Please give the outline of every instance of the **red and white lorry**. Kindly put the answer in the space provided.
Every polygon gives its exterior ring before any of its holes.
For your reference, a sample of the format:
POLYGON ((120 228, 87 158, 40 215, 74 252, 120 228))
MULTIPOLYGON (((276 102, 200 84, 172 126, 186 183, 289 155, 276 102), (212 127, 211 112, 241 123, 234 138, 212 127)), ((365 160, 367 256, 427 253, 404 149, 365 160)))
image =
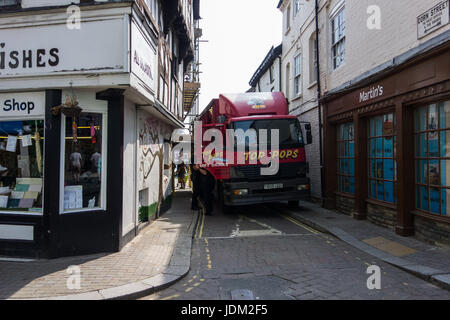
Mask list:
POLYGON ((312 143, 311 127, 310 123, 300 123, 297 117, 289 114, 288 102, 282 92, 259 93, 221 94, 218 99, 213 99, 200 115, 201 126, 197 125, 194 131, 194 140, 199 147, 195 150, 196 161, 212 173, 216 180, 216 190, 223 206, 232 206, 281 201, 288 201, 291 206, 297 205, 299 200, 307 200, 310 196, 310 181, 307 175, 309 168, 306 158, 305 145, 312 143), (222 141, 204 139, 208 129, 215 129, 216 133, 220 132, 222 141), (272 150, 271 133, 273 129, 279 130, 278 148, 272 150), (270 174, 262 174, 261 169, 271 166, 273 161, 278 161, 278 170, 270 174), (212 142, 224 145, 222 149, 207 150, 212 142), (250 129, 254 129, 254 135, 241 135, 250 129), (260 135, 267 133, 266 138, 260 135), (235 133, 230 135, 227 131, 235 133), (306 137, 304 140, 303 129, 306 137), (266 146, 262 147, 266 140, 266 146))

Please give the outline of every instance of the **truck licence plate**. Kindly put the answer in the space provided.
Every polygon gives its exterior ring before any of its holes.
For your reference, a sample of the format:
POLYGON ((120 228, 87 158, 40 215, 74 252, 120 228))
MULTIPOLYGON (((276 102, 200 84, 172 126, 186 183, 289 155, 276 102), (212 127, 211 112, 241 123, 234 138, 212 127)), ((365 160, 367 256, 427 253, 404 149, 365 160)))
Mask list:
POLYGON ((265 190, 279 189, 283 188, 283 184, 265 184, 264 187, 265 190))

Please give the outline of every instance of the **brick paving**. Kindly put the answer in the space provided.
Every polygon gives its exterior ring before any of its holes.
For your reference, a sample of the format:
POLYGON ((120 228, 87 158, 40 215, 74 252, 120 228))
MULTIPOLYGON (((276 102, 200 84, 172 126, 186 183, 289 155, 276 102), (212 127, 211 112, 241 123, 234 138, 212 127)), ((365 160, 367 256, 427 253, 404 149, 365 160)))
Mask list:
POLYGON ((0 299, 28 299, 70 295, 89 292, 120 286, 149 278, 162 273, 169 264, 175 247, 186 238, 185 236, 188 230, 192 229, 197 217, 197 213, 190 210, 190 194, 179 193, 175 196, 172 208, 159 219, 153 222, 142 230, 138 236, 129 243, 119 253, 103 254, 27 262, 0 262, 0 299), (80 267, 81 273, 81 289, 71 290, 67 288, 67 280, 70 276, 67 272, 67 268, 74 265, 80 267))
MULTIPOLYGON (((392 230, 378 226, 368 221, 363 221, 355 220, 349 216, 333 211, 322 208, 315 204, 303 201, 302 206, 295 210, 288 210, 292 216, 311 226, 318 227, 346 240, 353 245, 364 248, 363 244, 364 240, 380 237, 415 250, 415 252, 401 257, 401 259, 394 259, 392 264, 404 267, 413 266, 417 274, 424 277, 435 275, 445 275, 450 278, 450 246, 443 245, 439 246, 430 245, 413 237, 403 237, 398 235, 392 230)), ((440 284, 450 288, 450 282, 440 284)), ((396 257, 386 255, 388 260, 396 257)), ((287 210, 286 206, 282 206, 282 210, 287 210)), ((373 251, 369 247, 366 252, 373 251)))
POLYGON ((301 300, 330 300, 334 299, 347 300, 361 299, 368 300, 402 300, 409 299, 450 300, 450 292, 391 265, 326 233, 313 232, 279 216, 281 205, 274 206, 245 208, 237 215, 215 213, 212 217, 206 217, 203 236, 195 239, 191 260, 191 270, 185 278, 169 288, 150 295, 142 299, 157 300, 224 300, 231 300, 231 290, 251 290, 255 299, 270 300, 284 299, 301 300), (381 290, 368 290, 367 285, 367 268, 371 265, 379 266, 381 270, 381 290), (250 230, 259 231, 265 228, 278 230, 282 234, 270 235, 246 236, 250 230), (236 231, 237 226, 241 230, 241 236, 236 231), (246 219, 260 224, 245 222, 246 219))

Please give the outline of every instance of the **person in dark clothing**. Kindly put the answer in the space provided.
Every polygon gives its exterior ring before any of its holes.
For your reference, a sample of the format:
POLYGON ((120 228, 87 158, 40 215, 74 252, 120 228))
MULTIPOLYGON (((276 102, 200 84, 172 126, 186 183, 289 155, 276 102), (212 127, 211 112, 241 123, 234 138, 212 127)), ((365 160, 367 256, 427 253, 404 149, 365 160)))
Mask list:
POLYGON ((186 166, 183 161, 179 166, 178 164, 176 175, 178 178, 178 184, 180 185, 181 189, 185 189, 185 182, 186 166))
POLYGON ((212 215, 213 207, 213 191, 215 184, 215 179, 211 173, 207 170, 203 168, 199 168, 199 173, 200 171, 199 178, 199 196, 205 210, 205 215, 212 215))
POLYGON ((199 189, 199 183, 200 185, 199 178, 200 173, 199 170, 199 166, 195 164, 191 166, 191 174, 190 178, 192 182, 192 198, 191 209, 194 210, 199 210, 200 208, 198 204, 198 198, 200 194, 199 189))

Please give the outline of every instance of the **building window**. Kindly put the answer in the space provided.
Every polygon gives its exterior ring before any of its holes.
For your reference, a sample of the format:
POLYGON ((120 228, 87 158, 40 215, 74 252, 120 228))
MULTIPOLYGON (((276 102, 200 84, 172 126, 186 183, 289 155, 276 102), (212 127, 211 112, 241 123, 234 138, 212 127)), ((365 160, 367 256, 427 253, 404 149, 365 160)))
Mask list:
POLYGON ((83 112, 77 117, 67 117, 63 116, 63 123, 64 141, 62 146, 63 166, 62 203, 61 211, 65 212, 98 209, 106 209, 106 174, 106 142, 104 138, 106 136, 105 123, 106 114, 102 113, 87 112, 83 112))
POLYGON ((338 158, 337 173, 337 181, 338 191, 351 194, 355 194, 355 163, 354 140, 354 127, 353 123, 346 123, 338 126, 337 151, 338 158))
POLYGON ((300 0, 294 0, 294 10, 293 12, 294 18, 300 10, 300 0))
POLYGON ((274 64, 272 64, 269 70, 270 76, 270 83, 273 83, 275 79, 274 78, 274 72, 275 68, 274 64))
POLYGON ((19 5, 21 4, 21 0, 0 0, 0 7, 13 6, 19 5))
POLYGON ((447 216, 447 209, 450 203, 450 100, 421 107, 415 110, 414 118, 415 124, 414 128, 415 136, 415 170, 416 208, 422 211, 432 214, 447 216))
POLYGON ((291 20, 290 22, 291 12, 291 6, 289 5, 286 12, 286 32, 289 31, 290 27, 290 24, 291 20))
POLYGON ((16 213, 42 214, 43 210, 43 174, 44 169, 43 165, 44 143, 44 120, 21 120, 17 121, 0 121, 0 211, 4 211, 16 213))
POLYGON ((331 19, 331 45, 332 63, 333 69, 336 69, 344 63, 345 57, 345 7, 339 10, 337 14, 331 19))
POLYGON ((393 203, 397 202, 396 190, 397 180, 396 140, 396 118, 394 112, 380 116, 370 118, 368 131, 369 179, 369 197, 373 199, 393 203))
POLYGON ((300 95, 301 93, 301 55, 299 55, 294 58, 294 92, 296 96, 300 95))

